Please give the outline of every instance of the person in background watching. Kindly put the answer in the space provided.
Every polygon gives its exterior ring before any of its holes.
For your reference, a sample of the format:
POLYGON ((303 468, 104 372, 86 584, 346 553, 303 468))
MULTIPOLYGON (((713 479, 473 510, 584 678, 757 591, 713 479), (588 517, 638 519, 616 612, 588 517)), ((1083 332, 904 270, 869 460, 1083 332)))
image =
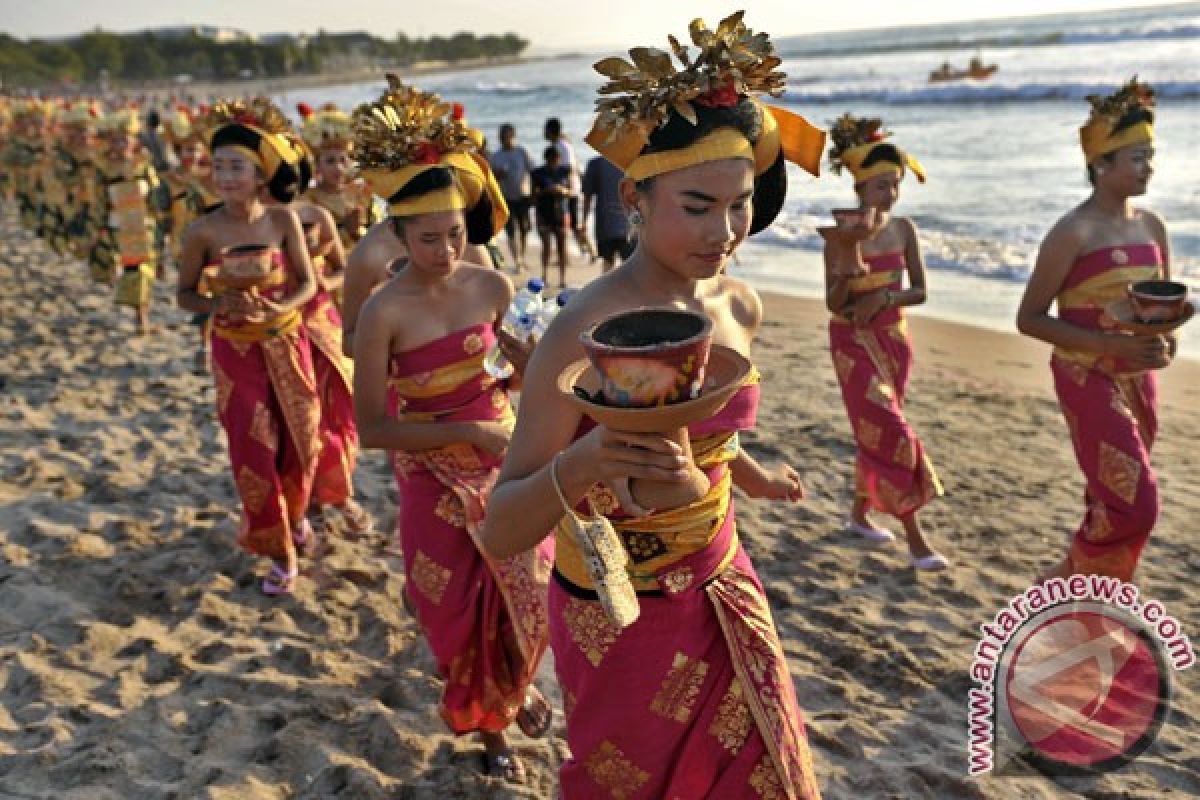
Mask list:
POLYGON ((531 205, 531 176, 534 166, 527 150, 516 142, 515 128, 506 122, 499 129, 500 148, 490 156, 491 166, 497 178, 510 213, 505 229, 514 263, 514 271, 518 272, 523 269, 530 226, 529 212, 531 205))

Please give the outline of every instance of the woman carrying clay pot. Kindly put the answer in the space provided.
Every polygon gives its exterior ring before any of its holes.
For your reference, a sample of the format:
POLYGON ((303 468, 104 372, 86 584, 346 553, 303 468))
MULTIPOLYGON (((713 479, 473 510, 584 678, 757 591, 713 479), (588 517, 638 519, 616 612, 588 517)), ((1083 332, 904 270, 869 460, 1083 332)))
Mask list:
POLYGON ((1017 325, 1022 333, 1055 345, 1051 363, 1057 395, 1086 484, 1084 517, 1063 560, 1042 577, 1101 574, 1130 580, 1159 513, 1159 493, 1149 454, 1158 427, 1156 370, 1170 365, 1177 341, 1171 333, 1131 335, 1116 328, 1105 307, 1124 298, 1130 282, 1169 277, 1168 236, 1162 219, 1152 212, 1132 207, 1130 199, 1145 193, 1153 170, 1153 89, 1133 79, 1110 96, 1089 96, 1093 111, 1080 133, 1092 194, 1056 223, 1044 240, 1018 312, 1017 325), (1057 305, 1057 317, 1048 313, 1052 302, 1057 305))
POLYGON ((771 43, 745 28, 739 12, 711 32, 697 19, 690 30, 697 54, 672 41, 681 69, 665 54, 648 48, 631 50, 636 65, 611 57, 596 66, 621 89, 606 98, 588 142, 624 171, 621 198, 639 232, 639 247, 628 261, 587 285, 562 309, 535 350, 524 378, 520 416, 484 525, 483 542, 497 558, 524 551, 554 533, 557 552, 550 597, 551 644, 564 699, 570 757, 560 768, 562 798, 754 797, 816 798, 819 793, 795 691, 761 584, 738 540, 731 490, 734 482, 754 497, 797 500, 803 495, 797 474, 788 465, 764 469, 738 447, 738 431, 753 428, 760 387, 751 371, 723 410, 675 435, 625 433, 594 424, 556 382, 584 354, 580 335, 615 314, 647 306, 687 309, 712 320, 712 345, 747 356, 762 319, 760 299, 747 285, 722 273, 733 252, 747 235, 765 229, 781 208, 786 188, 785 157, 816 173, 825 135, 794 114, 767 107, 750 95, 783 86, 771 43), (624 574, 637 592, 638 619, 622 628, 610 619, 592 580, 568 505, 581 516, 604 515, 616 529, 629 564, 624 574), (734 74, 728 52, 736 46, 741 72, 734 74))
POLYGON ((403 241, 409 259, 363 305, 355 338, 355 407, 362 446, 391 450, 399 494, 398 533, 406 567, 405 603, 413 611, 435 657, 444 686, 439 711, 455 734, 479 733, 484 745, 484 773, 520 783, 526 774, 505 736, 513 721, 529 736, 544 736, 553 721, 550 706, 532 683, 547 645, 545 598, 552 556, 549 544, 508 559, 491 559, 476 542, 487 500, 509 441, 514 416, 506 388, 487 373, 483 365, 514 292, 504 273, 461 261, 466 241, 486 242, 503 226, 508 210, 473 131, 439 97, 389 79, 389 88, 378 101, 355 110, 356 156, 373 191, 387 201, 389 218, 403 241))
POLYGON ((834 212, 838 226, 825 230, 826 302, 832 316, 829 325, 831 355, 857 448, 854 499, 845 528, 873 542, 892 542, 895 534, 868 522, 868 511, 877 511, 899 519, 904 529, 914 569, 945 570, 949 561, 930 546, 917 519, 918 511, 932 499, 942 494, 942 487, 921 442, 904 417, 904 399, 912 367, 912 348, 903 308, 925 302, 925 273, 915 227, 909 219, 891 214, 907 169, 924 183, 924 171, 915 158, 885 140, 881 119, 854 117, 847 113, 837 120, 832 131, 831 163, 835 173, 851 173, 860 208, 834 212))

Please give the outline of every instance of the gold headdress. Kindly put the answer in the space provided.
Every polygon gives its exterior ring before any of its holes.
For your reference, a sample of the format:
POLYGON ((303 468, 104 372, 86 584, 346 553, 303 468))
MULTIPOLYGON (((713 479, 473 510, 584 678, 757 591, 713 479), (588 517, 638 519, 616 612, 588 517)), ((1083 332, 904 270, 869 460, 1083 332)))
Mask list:
POLYGON ((207 114, 208 144, 211 151, 224 147, 231 147, 240 151, 260 167, 266 180, 269 192, 281 202, 290 202, 301 187, 301 163, 305 157, 303 150, 297 146, 298 140, 287 137, 291 129, 290 120, 266 98, 259 96, 248 102, 238 101, 226 101, 216 104, 207 114))
POLYGON ((485 197, 491 202, 493 232, 503 227, 509 212, 486 158, 480 153, 481 134, 466 125, 460 105, 445 102, 437 95, 406 86, 396 76, 388 74, 388 87, 377 101, 359 106, 353 114, 355 146, 355 156, 372 191, 387 201, 390 216, 405 216, 451 210, 474 209, 485 197), (449 168, 454 178, 451 186, 405 197, 402 190, 420 175, 434 168, 449 168))
POLYGON ((164 128, 167 140, 175 147, 180 147, 194 139, 203 141, 204 137, 201 127, 195 124, 191 110, 186 105, 178 105, 174 112, 164 119, 164 128))
POLYGON ((118 133, 122 133, 132 136, 139 134, 141 123, 140 116, 137 107, 124 107, 115 109, 103 116, 98 126, 99 133, 104 136, 110 136, 118 133))
POLYGON ((351 116, 332 105, 327 105, 315 112, 305 104, 301 103, 297 108, 303 119, 301 134, 309 146, 315 151, 330 149, 339 150, 347 150, 353 148, 354 138, 354 124, 351 116))
POLYGON ((97 125, 100 115, 99 107, 93 102, 80 100, 65 105, 58 115, 59 122, 66 126, 77 126, 84 127, 97 125))
POLYGON ((856 184, 890 172, 903 172, 906 167, 912 170, 919 182, 924 183, 926 179, 924 168, 916 158, 900 148, 884 141, 892 133, 884 130, 882 120, 878 118, 856 118, 847 112, 835 121, 830 131, 833 144, 828 157, 834 174, 840 174, 844 169, 850 171, 856 184), (877 148, 887 148, 871 163, 867 163, 877 148))
POLYGON ((1087 123, 1080 128, 1081 145, 1085 155, 1085 161, 1090 164, 1097 158, 1129 145, 1153 141, 1153 128, 1155 96, 1154 90, 1149 85, 1139 82, 1135 76, 1113 94, 1107 96, 1091 95, 1086 98, 1093 107, 1087 123))
POLYGON ((721 21, 714 33, 700 19, 694 19, 689 27, 691 42, 700 50, 694 59, 674 36, 668 37, 672 51, 683 67, 677 70, 669 53, 648 46, 630 49, 631 62, 616 57, 599 60, 593 67, 610 80, 599 89, 596 121, 585 140, 635 181, 705 162, 730 158, 745 158, 754 162, 756 174, 761 174, 774 164, 782 150, 783 156, 814 175, 818 174, 826 135, 797 114, 753 100, 762 112, 762 133, 755 144, 733 128, 718 128, 685 148, 654 153, 643 153, 654 130, 667 124, 672 112, 696 125, 695 106, 733 106, 749 95, 760 93, 778 96, 785 89, 785 74, 775 69, 781 63, 766 33, 755 34, 743 24, 741 10, 721 21))

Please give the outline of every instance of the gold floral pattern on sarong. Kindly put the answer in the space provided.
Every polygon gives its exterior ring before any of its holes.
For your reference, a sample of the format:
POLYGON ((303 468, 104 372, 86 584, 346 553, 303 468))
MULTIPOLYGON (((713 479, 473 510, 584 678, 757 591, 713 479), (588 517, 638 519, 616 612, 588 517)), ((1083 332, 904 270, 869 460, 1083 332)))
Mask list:
POLYGON ((474 666, 477 659, 475 646, 470 646, 464 652, 454 656, 448 669, 446 678, 449 683, 465 686, 469 686, 473 680, 474 666))
POLYGON ((600 604, 572 597, 568 601, 563 613, 565 622, 573 640, 594 668, 598 667, 609 649, 616 640, 619 631, 608 618, 600 604))
POLYGON ((1133 412, 1127 402, 1124 394, 1120 388, 1114 385, 1111 390, 1110 405, 1111 409, 1120 415, 1130 419, 1135 419, 1133 412))
POLYGON ((1141 463, 1107 442, 1101 442, 1099 448, 1099 480, 1107 488, 1127 503, 1132 504, 1136 497, 1141 471, 1141 463))
POLYGON ((902 435, 898 441, 895 452, 893 456, 893 461, 899 465, 911 470, 916 467, 916 449, 911 441, 907 437, 902 435))
POLYGON ((605 740, 585 761, 585 766, 589 775, 597 785, 607 790, 614 800, 624 800, 636 794, 649 778, 649 774, 628 759, 622 751, 609 741, 605 740))
POLYGON ((440 496, 435 509, 436 516, 448 524, 460 528, 465 527, 466 523, 465 511, 462 503, 453 492, 447 491, 440 496))
POLYGON ((248 466, 243 466, 237 476, 237 483, 239 494, 248 511, 253 514, 260 513, 272 487, 270 482, 259 475, 248 466))
POLYGON ((872 375, 870 379, 866 394, 867 399, 884 409, 891 409, 894 398, 894 390, 889 384, 881 380, 878 375, 872 375))
POLYGON ((750 710, 744 700, 742 687, 739 681, 734 677, 719 704, 717 711, 708 731, 731 755, 739 752, 749 735, 753 722, 750 710))
POLYGON ((471 333, 463 338, 462 344, 464 350, 467 354, 474 355, 483 349, 483 338, 477 333, 471 333))
POLYGON ((880 426, 864 418, 860 418, 857 422, 856 429, 857 437, 861 445, 871 450, 876 450, 879 446, 882 434, 882 430, 880 426))
POLYGON ((256 402, 252 415, 249 431, 249 435, 271 452, 275 452, 278 448, 278 431, 277 426, 270 412, 262 402, 256 402))
POLYGON ((619 534, 632 561, 637 565, 666 554, 669 550, 663 538, 653 533, 633 531, 621 531, 619 534))
POLYGON ((708 663, 700 659, 691 658, 682 652, 677 652, 673 659, 673 663, 651 703, 650 710, 667 719, 671 719, 682 724, 688 721, 709 668, 708 663))
POLYGON ((492 392, 491 399, 491 403, 494 409, 499 410, 503 409, 508 403, 508 398, 506 392, 502 389, 497 389, 492 392))
POLYGON ((413 561, 411 576, 415 587, 428 599, 435 605, 440 605, 447 586, 452 575, 452 570, 438 564, 422 551, 418 550, 417 554, 413 561))
POLYGON ((1083 387, 1087 381, 1089 372, 1088 368, 1083 365, 1060 359, 1060 363, 1069 379, 1079 387, 1083 387))
POLYGON ((849 380, 855 365, 854 359, 840 350, 835 350, 833 357, 835 371, 841 384, 846 384, 849 380))
POLYGON ((748 778, 749 784, 761 800, 786 800, 787 796, 784 790, 778 774, 769 757, 765 755, 755 767, 748 778))
POLYGON ((692 584, 696 575, 690 566, 682 566, 667 572, 659 576, 659 581, 667 592, 671 594, 678 594, 688 589, 692 584))
POLYGON ((293 333, 265 340, 258 344, 263 350, 265 364, 281 408, 282 414, 293 442, 303 462, 312 463, 316 461, 321 448, 320 433, 320 405, 311 366, 305 370, 300 357, 301 349, 299 334, 293 333))
POLYGON ((224 414, 233 391, 233 382, 214 360, 211 365, 214 377, 217 397, 217 405, 219 413, 224 414))
POLYGON ((607 516, 619 510, 620 505, 616 496, 608 487, 601 484, 595 484, 588 491, 586 497, 594 513, 598 515, 607 516))
POLYGON ((1091 542, 1100 542, 1109 538, 1113 532, 1113 528, 1108 516, 1106 507, 1101 503, 1091 504, 1086 539, 1091 542))

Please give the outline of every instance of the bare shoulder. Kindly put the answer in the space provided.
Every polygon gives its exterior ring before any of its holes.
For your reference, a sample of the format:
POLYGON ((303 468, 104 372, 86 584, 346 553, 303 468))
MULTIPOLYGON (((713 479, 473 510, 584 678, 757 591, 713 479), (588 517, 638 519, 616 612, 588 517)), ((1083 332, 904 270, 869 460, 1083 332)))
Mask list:
POLYGON ((734 318, 741 326, 750 331, 757 331, 761 324, 764 316, 762 300, 757 291, 743 280, 726 275, 720 277, 719 290, 722 295, 728 299, 730 310, 734 318))
POLYGON ((1167 233, 1167 227, 1165 222, 1161 215, 1149 209, 1136 209, 1136 213, 1138 218, 1155 237, 1161 241, 1166 239, 1167 233))
POLYGON ((1079 250, 1083 248, 1093 230, 1094 226, 1082 209, 1077 207, 1062 217, 1051 227, 1043 241, 1042 245, 1043 249, 1050 248, 1079 250))
POLYGON ((907 241, 915 240, 918 234, 918 230, 914 222, 908 217, 893 217, 893 223, 895 224, 897 233, 907 241))
POLYGON ((299 225, 299 216, 293 209, 282 206, 269 206, 266 210, 267 217, 272 224, 284 229, 293 224, 299 225))
POLYGON ((509 278, 499 270, 480 266, 466 262, 460 262, 457 269, 462 270, 465 281, 483 291, 497 295, 511 296, 513 292, 513 285, 509 278))

